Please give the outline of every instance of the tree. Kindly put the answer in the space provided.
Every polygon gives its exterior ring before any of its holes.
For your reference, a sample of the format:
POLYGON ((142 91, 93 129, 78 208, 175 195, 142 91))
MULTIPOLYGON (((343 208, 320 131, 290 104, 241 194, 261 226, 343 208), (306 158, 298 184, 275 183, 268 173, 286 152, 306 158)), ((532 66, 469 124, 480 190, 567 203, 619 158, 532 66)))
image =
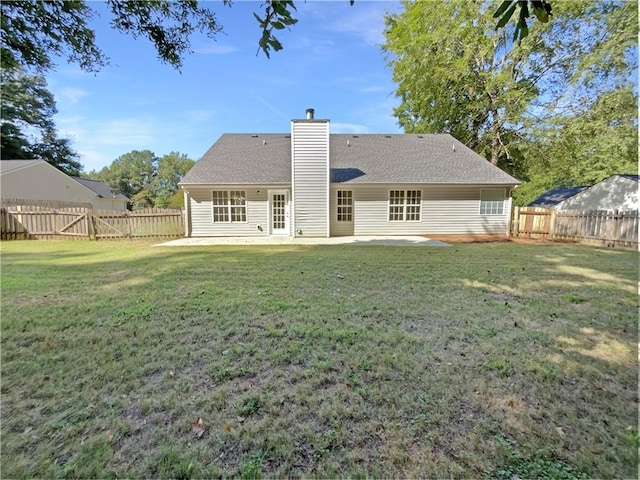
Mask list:
POLYGON ((525 205, 542 192, 552 187, 563 186, 591 185, 613 174, 638 172, 638 95, 635 80, 637 76, 637 59, 638 3, 598 2, 567 19, 557 19, 552 31, 569 31, 580 45, 569 45, 568 50, 579 50, 579 56, 567 65, 563 81, 556 81, 555 85, 565 85, 557 91, 557 99, 539 112, 529 134, 536 141, 529 156, 528 182, 515 191, 514 200, 517 204, 525 205))
POLYGON ((185 155, 177 152, 172 152, 159 158, 152 152, 148 150, 140 151, 135 150, 121 156, 106 167, 102 168, 99 172, 91 171, 87 177, 105 182, 114 189, 131 199, 134 208, 163 207, 170 207, 176 204, 177 199, 175 197, 178 190, 178 183, 195 163, 185 155))
POLYGON ((77 160, 78 154, 71 148, 69 139, 58 138, 52 117, 57 113, 55 101, 52 94, 48 91, 46 81, 40 76, 28 75, 17 69, 0 69, 0 82, 2 93, 0 100, 2 112, 0 123, 1 134, 0 143, 0 156, 4 159, 23 159, 42 158, 69 175, 78 175, 83 167, 77 160))
POLYGON ((637 173, 638 165, 638 152, 637 97, 630 86, 625 86, 613 91, 604 93, 590 109, 578 116, 556 116, 536 132, 535 150, 531 152, 531 157, 536 161, 531 161, 528 172, 529 181, 514 191, 514 202, 519 205, 526 205, 542 192, 554 187, 566 186, 592 185, 614 174, 637 173))
POLYGON ((488 158, 493 164, 513 162, 509 144, 518 139, 518 125, 531 101, 539 94, 534 72, 527 68, 532 49, 528 46, 516 46, 512 49, 507 49, 508 37, 506 30, 495 32, 493 18, 489 10, 479 15, 477 6, 473 3, 449 1, 439 3, 437 9, 429 2, 410 2, 404 1, 405 12, 387 17, 386 22, 384 51, 398 86, 396 93, 401 99, 401 104, 393 112, 406 132, 449 133, 488 158))
MULTIPOLYGON (((0 4, 0 61, 4 68, 29 67, 41 72, 51 69, 54 65, 53 56, 65 57, 87 71, 96 71, 108 63, 108 58, 95 42, 95 33, 90 26, 90 20, 97 14, 87 1, 3 0, 0 4)), ((181 68, 184 55, 190 51, 190 38, 196 31, 213 38, 222 31, 222 27, 206 3, 193 0, 147 0, 143 1, 107 0, 106 4, 112 16, 111 26, 123 33, 144 38, 152 42, 160 60, 177 68, 181 68)), ((282 46, 273 33, 293 25, 298 21, 290 14, 296 7, 292 0, 268 0, 264 2, 264 17, 254 14, 262 31, 258 46, 268 57, 270 50, 280 50, 282 46)), ((231 0, 222 0, 223 5, 231 5, 231 0)))
POLYGON ((153 197, 153 180, 155 172, 157 159, 154 153, 149 150, 138 151, 137 149, 120 156, 107 167, 102 168, 99 172, 92 171, 88 174, 89 178, 99 180, 104 182, 114 189, 131 199, 135 207, 144 208, 150 202, 153 197))
POLYGON ((94 45, 95 33, 87 26, 87 22, 94 14, 93 10, 81 1, 63 1, 5 0, 0 3, 1 24, 0 29, 0 61, 4 69, 33 67, 41 73, 53 67, 52 55, 66 55, 69 61, 78 63, 85 71, 104 64, 104 58, 101 51, 94 45))
POLYGON ((179 189, 178 184, 195 163, 193 160, 189 159, 187 155, 176 152, 172 152, 163 156, 158 160, 154 184, 154 194, 155 192, 154 205, 157 207, 169 207, 172 203, 176 204, 174 196, 179 189))
POLYGON ((578 0, 557 5, 554 21, 540 26, 520 42, 514 43, 511 36, 513 25, 496 31, 492 26, 491 12, 487 11, 478 17, 476 7, 471 3, 451 1, 440 3, 437 10, 426 2, 404 3, 405 11, 387 18, 385 51, 396 81, 401 104, 394 112, 406 132, 451 133, 496 164, 525 181, 535 179, 540 185, 570 182, 589 183, 592 178, 604 176, 613 168, 629 164, 637 121, 637 90, 631 81, 637 74, 637 3, 601 2, 595 3, 578 0), (614 139, 607 151, 603 137, 614 139), (625 110, 604 108, 612 103, 625 110), (614 143, 625 148, 614 148, 614 143))
POLYGON ((32 146, 33 157, 42 159, 59 169, 68 175, 73 176, 80 176, 84 166, 77 160, 78 154, 71 148, 71 139, 58 137, 54 129, 44 133, 40 142, 32 146))

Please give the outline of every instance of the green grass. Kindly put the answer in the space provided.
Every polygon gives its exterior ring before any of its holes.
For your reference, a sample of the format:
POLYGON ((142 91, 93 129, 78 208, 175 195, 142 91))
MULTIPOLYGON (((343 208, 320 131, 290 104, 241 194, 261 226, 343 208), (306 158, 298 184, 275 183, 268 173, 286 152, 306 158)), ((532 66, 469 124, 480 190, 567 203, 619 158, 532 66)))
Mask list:
POLYGON ((372 477, 463 477, 632 478, 637 476, 638 443, 637 412, 638 252, 559 244, 467 244, 447 248, 355 246, 280 246, 163 248, 143 243, 14 241, 1 243, 1 452, 2 478, 33 478, 372 477), (191 426, 200 416, 207 431, 199 438, 191 426))

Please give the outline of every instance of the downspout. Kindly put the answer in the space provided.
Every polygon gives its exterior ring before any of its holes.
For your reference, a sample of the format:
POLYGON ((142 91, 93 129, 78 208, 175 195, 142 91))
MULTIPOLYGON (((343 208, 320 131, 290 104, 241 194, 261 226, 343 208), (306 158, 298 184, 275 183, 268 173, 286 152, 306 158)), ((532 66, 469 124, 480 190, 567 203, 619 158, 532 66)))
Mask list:
POLYGON ((296 232, 295 217, 296 219, 295 204, 296 203, 295 196, 295 160, 295 141, 294 122, 292 119, 290 128, 291 134, 291 190, 290 219, 289 226, 290 230, 289 235, 293 237, 297 236, 296 232))
POLYGON ((331 192, 330 177, 330 144, 329 146, 330 139, 329 128, 329 124, 327 124, 326 135, 326 167, 327 165, 326 174, 326 233, 326 237, 329 238, 330 236, 331 216, 330 205, 331 192))
POLYGON ((511 236, 511 225, 513 216, 512 207, 512 189, 507 189, 508 195, 507 206, 508 216, 507 227, 506 236, 509 237, 511 236))
POLYGON ((183 186, 184 208, 184 217, 185 237, 191 237, 191 232, 190 209, 190 196, 187 190, 186 191, 183 186))

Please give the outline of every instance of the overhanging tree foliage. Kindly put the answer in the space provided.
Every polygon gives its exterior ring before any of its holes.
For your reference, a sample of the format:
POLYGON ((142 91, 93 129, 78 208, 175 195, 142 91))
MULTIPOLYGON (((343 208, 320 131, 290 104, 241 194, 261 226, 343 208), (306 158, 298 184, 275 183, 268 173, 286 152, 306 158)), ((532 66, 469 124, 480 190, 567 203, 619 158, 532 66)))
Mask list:
MULTIPOLYGON (((83 1, 3 0, 0 4, 0 12, 2 19, 0 26, 0 60, 5 69, 20 66, 37 69, 42 72, 54 67, 54 56, 63 57, 87 71, 96 71, 108 63, 108 57, 96 43, 94 31, 89 23, 96 13, 89 2, 83 1)), ((192 0, 147 0, 143 1, 107 0, 106 4, 111 16, 111 26, 122 33, 149 40, 154 46, 160 60, 178 69, 182 66, 184 55, 190 52, 192 35, 197 31, 213 39, 222 31, 222 26, 209 8, 212 3, 192 0)), ((293 25, 298 21, 291 15, 296 6, 292 0, 267 1, 262 4, 264 16, 254 14, 263 33, 258 42, 259 47, 268 57, 270 50, 280 50, 282 46, 273 33, 293 25)), ((231 0, 221 0, 220 4, 231 6, 231 0)))
POLYGON ((528 22, 531 12, 541 23, 547 23, 552 15, 552 8, 551 3, 545 0, 504 0, 492 16, 497 19, 496 29, 505 27, 517 9, 519 9, 516 26, 514 30, 513 39, 522 41, 529 33, 528 22))
POLYGON ((429 2, 404 2, 404 12, 387 17, 386 41, 383 47, 398 87, 396 93, 402 101, 394 114, 406 132, 451 133, 493 162, 523 180, 535 180, 540 185, 592 183, 614 173, 627 173, 630 165, 637 163, 637 129, 637 86, 631 80, 637 76, 637 3, 575 1, 554 4, 554 21, 541 25, 520 42, 513 42, 513 25, 497 30, 493 24, 493 10, 485 4, 478 15, 478 3, 441 1, 435 9, 429 2))
POLYGON ((20 69, 0 69, 0 86, 2 93, 0 98, 2 115, 0 119, 0 158, 5 159, 25 159, 42 158, 69 175, 78 175, 83 167, 77 160, 77 154, 71 147, 69 140, 57 136, 53 117, 57 111, 54 98, 47 88, 46 82, 43 77, 23 73, 20 69))
MULTIPOLYGON (((42 75, 54 67, 57 57, 65 58, 87 71, 97 71, 108 63, 108 58, 96 43, 95 33, 90 24, 91 20, 96 14, 89 1, 3 0, 0 4, 0 63, 3 69, 2 158, 29 158, 41 156, 69 173, 77 174, 83 168, 75 159, 76 155, 71 148, 69 140, 57 138, 52 118, 55 108, 53 97, 46 89, 42 75), (42 130, 41 141, 35 141, 32 133, 34 129, 42 130), (35 72, 38 76, 24 76, 22 71, 35 72), (17 95, 22 89, 27 95, 17 95)), ((106 4, 111 14, 111 24, 113 28, 136 38, 145 38, 152 42, 160 60, 180 69, 185 55, 190 52, 190 42, 193 34, 199 32, 214 38, 222 29, 208 3, 191 0, 147 0, 143 1, 107 0, 106 4)), ((259 47, 268 57, 271 50, 280 50, 282 46, 275 36, 275 32, 293 25, 298 21, 290 14, 296 8, 292 0, 279 1, 267 1, 263 4, 264 16, 255 15, 262 30, 259 47)), ((221 5, 231 5, 231 0, 221 0, 221 5)))
POLYGON ((529 61, 532 51, 529 46, 511 46, 507 29, 495 32, 493 16, 489 10, 479 14, 477 4, 451 1, 437 3, 406 1, 403 13, 387 17, 384 49, 398 87, 396 93, 401 99, 401 104, 393 111, 400 125, 408 132, 449 133, 489 159, 494 164, 512 162, 510 144, 518 140, 519 124, 530 103, 539 94, 535 71, 531 69, 529 61))
MULTIPOLYGON (((53 56, 65 57, 87 71, 95 71, 108 63, 108 59, 95 42, 95 33, 88 23, 96 14, 89 3, 83 0, 64 1, 32 0, 3 0, 0 4, 0 64, 5 68, 32 67, 42 71, 54 67, 53 56)), ((184 55, 190 51, 190 39, 193 33, 200 32, 212 38, 221 32, 223 28, 205 2, 194 0, 107 0, 106 3, 112 15, 112 27, 124 33, 147 39, 153 43, 160 59, 177 68, 181 67, 184 55)), ((292 12, 296 10, 295 0, 267 0, 262 4, 264 15, 254 14, 262 33, 258 42, 259 49, 269 58, 271 49, 277 51, 284 48, 274 33, 298 23, 292 12)), ((518 9, 515 36, 521 39, 528 35, 527 21, 531 12, 542 22, 547 22, 551 13, 551 3, 545 0, 505 0, 494 13, 497 28, 504 27, 518 9)), ((223 5, 232 6, 232 0, 221 0, 223 5)), ((349 0, 351 6, 356 2, 349 0)))

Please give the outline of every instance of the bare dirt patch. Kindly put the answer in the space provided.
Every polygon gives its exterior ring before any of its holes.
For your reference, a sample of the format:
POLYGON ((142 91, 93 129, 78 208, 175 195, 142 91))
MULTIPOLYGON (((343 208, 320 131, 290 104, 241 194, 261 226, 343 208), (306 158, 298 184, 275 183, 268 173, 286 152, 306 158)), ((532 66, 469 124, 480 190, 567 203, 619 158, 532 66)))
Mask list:
POLYGON ((552 243, 551 241, 544 239, 537 239, 525 238, 511 237, 503 235, 462 235, 452 234, 450 235, 440 234, 434 235, 423 235, 423 236, 433 240, 442 241, 448 243, 460 244, 477 243, 510 243, 529 244, 552 243))

